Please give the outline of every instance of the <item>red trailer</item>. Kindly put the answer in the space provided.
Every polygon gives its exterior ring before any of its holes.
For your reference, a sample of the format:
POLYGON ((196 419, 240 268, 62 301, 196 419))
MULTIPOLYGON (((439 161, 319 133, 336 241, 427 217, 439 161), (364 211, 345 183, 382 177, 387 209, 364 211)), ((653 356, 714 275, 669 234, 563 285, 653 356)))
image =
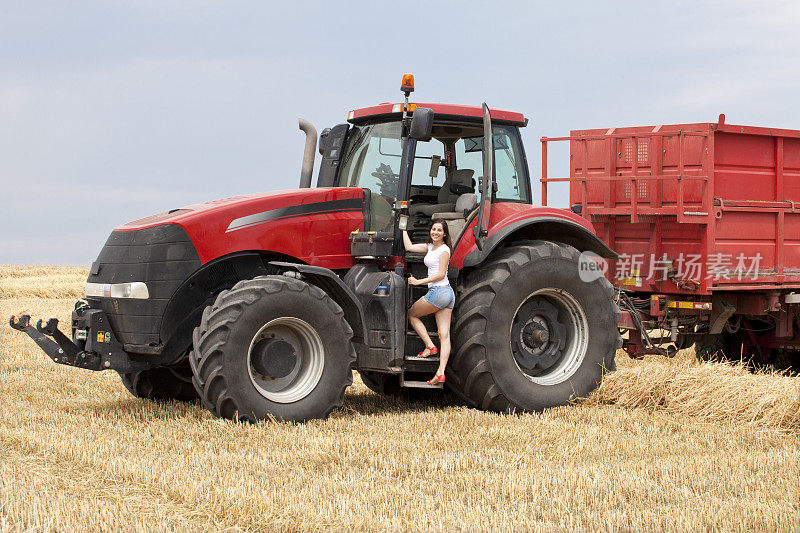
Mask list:
POLYGON ((547 205, 547 183, 569 181, 571 208, 592 223, 599 237, 620 256, 606 264, 606 275, 620 290, 620 306, 629 313, 620 326, 630 329, 624 348, 633 356, 655 352, 667 353, 695 343, 700 358, 713 357, 797 366, 800 338, 800 131, 726 124, 723 114, 716 123, 676 124, 572 131, 569 137, 542 138, 542 204, 547 205), (547 178, 547 147, 552 141, 570 141, 570 178, 547 178), (664 329, 670 333, 657 339, 649 338, 647 330, 664 329))

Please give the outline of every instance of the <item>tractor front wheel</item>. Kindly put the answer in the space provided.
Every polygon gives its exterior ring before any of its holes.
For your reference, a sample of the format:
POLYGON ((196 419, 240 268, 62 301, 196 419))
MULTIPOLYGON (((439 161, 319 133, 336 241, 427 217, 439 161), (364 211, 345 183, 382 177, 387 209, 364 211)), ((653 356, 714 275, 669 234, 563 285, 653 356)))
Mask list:
POLYGON ((240 282, 230 290, 220 293, 215 302, 204 311, 200 326, 194 330, 193 339, 194 349, 190 356, 194 384, 205 406, 218 416, 230 419, 255 421, 270 418, 289 421, 301 421, 327 417, 333 408, 342 405, 345 390, 352 382, 352 369, 355 362, 355 351, 351 341, 353 332, 344 318, 342 309, 320 288, 288 276, 270 275, 240 282))

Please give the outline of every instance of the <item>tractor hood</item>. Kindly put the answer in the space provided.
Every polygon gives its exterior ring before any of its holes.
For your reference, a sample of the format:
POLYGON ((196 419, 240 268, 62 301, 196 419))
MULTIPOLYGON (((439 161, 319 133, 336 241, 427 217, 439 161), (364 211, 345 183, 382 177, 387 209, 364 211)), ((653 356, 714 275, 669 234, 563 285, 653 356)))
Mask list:
POLYGON ((316 189, 293 189, 256 193, 219 199, 174 209, 129 222, 115 228, 115 231, 128 231, 141 229, 167 223, 181 225, 200 221, 218 223, 227 218, 232 222, 246 213, 255 214, 268 210, 326 202, 337 199, 343 196, 362 198, 362 190, 357 188, 318 188, 316 189), (348 191, 350 194, 341 194, 348 191))
POLYGON ((319 246, 303 242, 311 236, 310 224, 322 223, 315 226, 315 239, 326 235, 332 239, 343 242, 342 246, 349 256, 348 232, 363 228, 362 202, 364 192, 359 188, 305 188, 252 194, 221 199, 193 205, 146 217, 117 227, 114 231, 135 231, 166 224, 181 226, 194 244, 203 263, 231 253, 249 250, 272 251, 312 263, 319 246))

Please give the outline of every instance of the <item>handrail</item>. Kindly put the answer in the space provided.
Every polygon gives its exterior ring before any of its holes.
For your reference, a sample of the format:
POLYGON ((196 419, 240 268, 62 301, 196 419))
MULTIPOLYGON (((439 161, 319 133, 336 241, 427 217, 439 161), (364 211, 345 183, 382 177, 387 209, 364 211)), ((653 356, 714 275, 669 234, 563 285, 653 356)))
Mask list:
MULTIPOLYGON (((616 133, 614 127, 603 134, 573 135, 562 137, 542 137, 542 173, 540 178, 542 205, 547 206, 548 189, 547 184, 553 182, 575 182, 583 185, 583 213, 588 211, 588 181, 601 182, 609 182, 609 196, 606 200, 604 209, 598 208, 592 210, 598 211, 619 212, 616 206, 616 181, 630 182, 631 188, 630 210, 622 209, 623 212, 629 212, 633 223, 638 222, 639 205, 638 184, 639 180, 677 181, 676 214, 679 222, 686 222, 688 217, 707 216, 711 213, 713 201, 709 185, 710 177, 706 174, 685 174, 684 147, 686 137, 709 137, 710 131, 686 131, 682 129, 675 131, 663 131, 661 126, 657 126, 650 131, 616 133), (616 139, 630 139, 633 143, 630 171, 633 175, 619 176, 589 176, 588 163, 588 142, 583 143, 584 160, 583 165, 584 176, 577 176, 566 178, 548 178, 547 142, 562 141, 579 141, 602 140, 611 142, 616 139), (639 138, 670 137, 678 136, 678 161, 675 175, 639 175, 639 138), (684 182, 689 180, 700 181, 704 184, 700 211, 684 212, 684 182)), ((613 148, 611 156, 616 157, 616 145, 612 143, 608 148, 613 148)), ((697 222, 698 218, 691 218, 692 222, 697 222)))
MULTIPOLYGON (((549 137, 545 136, 541 137, 540 141, 548 141, 597 140, 603 140, 611 138, 620 139, 631 139, 635 137, 640 137, 675 136, 680 134, 682 130, 676 131, 641 132, 631 133, 623 133, 587 135, 570 136, 562 137, 549 137)), ((694 136, 707 137, 709 132, 694 131, 683 131, 683 136, 694 136)))
MULTIPOLYGON (((557 182, 580 181, 631 181, 632 179, 641 180, 655 180, 678 179, 679 175, 665 175, 630 176, 596 176, 588 177, 582 176, 554 178, 541 178, 540 182, 557 182)), ((708 175, 697 175, 693 174, 684 176, 681 179, 688 180, 708 181, 708 175)))

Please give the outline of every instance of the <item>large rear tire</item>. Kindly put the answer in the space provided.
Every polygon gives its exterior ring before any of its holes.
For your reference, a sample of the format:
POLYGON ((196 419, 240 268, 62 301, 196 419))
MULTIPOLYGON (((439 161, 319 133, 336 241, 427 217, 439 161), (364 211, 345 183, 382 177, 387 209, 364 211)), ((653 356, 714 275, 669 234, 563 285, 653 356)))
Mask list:
POLYGON ((215 302, 204 311, 200 326, 194 330, 193 339, 194 349, 190 355, 194 384, 205 406, 216 415, 227 419, 256 421, 271 418, 289 421, 302 421, 327 417, 333 408, 343 405, 344 390, 352 383, 352 371, 356 356, 351 340, 353 333, 340 307, 321 289, 297 279, 279 275, 272 275, 239 282, 231 290, 220 293, 215 302))
POLYGON ((188 357, 184 357, 177 365, 157 367, 134 373, 119 373, 120 377, 123 384, 130 393, 136 397, 156 401, 166 401, 173 400, 189 402, 196 401, 199 397, 192 383, 192 375, 188 357))
POLYGON ((447 384, 457 394, 473 406, 492 411, 538 411, 588 396, 599 384, 605 372, 615 368, 615 353, 622 343, 617 327, 621 314, 614 300, 614 289, 602 275, 587 282, 581 280, 579 272, 580 254, 575 248, 564 244, 542 241, 529 241, 510 246, 496 253, 485 263, 468 274, 460 286, 454 321, 454 356, 447 372, 447 384))

